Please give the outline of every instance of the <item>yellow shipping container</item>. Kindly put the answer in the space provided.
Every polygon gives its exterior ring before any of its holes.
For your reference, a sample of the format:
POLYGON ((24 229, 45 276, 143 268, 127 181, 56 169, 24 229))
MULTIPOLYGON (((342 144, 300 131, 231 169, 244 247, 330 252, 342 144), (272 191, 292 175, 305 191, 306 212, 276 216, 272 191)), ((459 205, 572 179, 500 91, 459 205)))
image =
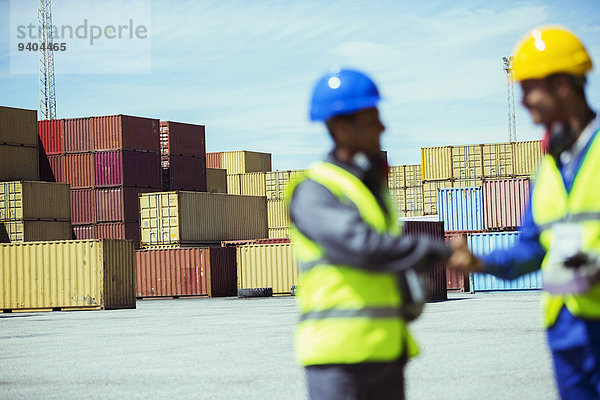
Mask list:
POLYGON ((421 149, 422 180, 443 180, 452 178, 452 146, 445 146, 443 147, 429 147, 421 149))
POLYGON ((422 171, 420 163, 419 165, 410 165, 390 166, 388 176, 388 187, 391 189, 409 187, 416 187, 421 186, 422 182, 422 171))
POLYGON ((513 175, 513 158, 512 143, 497 143, 493 144, 484 144, 482 148, 483 162, 483 177, 487 178, 508 177, 513 175))
POLYGON ((227 174, 239 174, 253 172, 262 172, 271 171, 271 153, 263 153, 247 151, 233 151, 229 152, 221 152, 221 167, 227 170, 227 174))
POLYGON ((396 212, 400 214, 406 207, 406 188, 392 188, 388 190, 390 191, 389 192, 393 202, 396 207, 396 212))
POLYGON ((404 188, 396 188, 390 189, 390 194, 394 203, 396 206, 396 210, 399 216, 418 216, 423 215, 423 186, 418 187, 404 188))
POLYGON ((207 191, 211 193, 227 193, 227 173, 225 169, 211 168, 207 168, 207 191))
POLYGON ((199 243, 218 243, 229 240, 241 240, 263 238, 267 236, 267 209, 265 197, 222 194, 198 192, 173 191, 165 192, 140 194, 140 215, 141 243, 142 247, 152 247, 158 245, 177 245, 199 243))
POLYGON ((305 175, 306 170, 288 170, 284 171, 272 171, 266 173, 266 195, 268 200, 280 200, 284 198, 286 189, 289 184, 290 180, 294 179, 298 179, 305 175))
POLYGON ((516 142, 512 143, 513 148, 514 168, 514 174, 517 176, 531 176, 537 171, 537 167, 543 156, 543 153, 541 141, 530 141, 516 142))
POLYGON ((268 231, 268 238, 278 238, 276 239, 283 238, 290 238, 290 228, 285 227, 287 228, 269 228, 268 231))
POLYGON ((271 287, 274 294, 281 294, 290 293, 291 287, 298 284, 299 273, 293 245, 291 244, 266 244, 264 245, 245 245, 237 247, 237 254, 238 288, 250 288, 271 287))
POLYGON ((7 222, 0 222, 0 243, 11 243, 41 241, 69 240, 73 238, 73 233, 72 226, 70 221, 11 221, 7 222))
POLYGON ((38 147, 37 121, 37 111, 24 109, 15 108, 0 106, 0 144, 9 144, 21 146, 38 147))
POLYGON ((286 205, 284 200, 267 200, 267 212, 268 228, 285 228, 290 226, 291 222, 289 218, 289 213, 286 205))
POLYGON ((438 214, 437 204, 438 192, 440 188, 449 188, 453 187, 453 182, 450 180, 441 180, 439 181, 429 181, 423 182, 423 215, 431 215, 438 214))
POLYGON ((265 172, 253 172, 255 173, 233 174, 227 175, 227 193, 238 195, 266 196, 265 183, 265 172))
POLYGON ((39 181, 39 151, 37 145, 34 147, 7 145, 0 144, 0 181, 7 181, 24 180, 39 181))
POLYGON ((422 185, 418 187, 410 187, 406 188, 405 201, 405 207, 403 210, 403 214, 406 216, 416 216, 423 215, 423 187, 422 185))
POLYGON ((452 178, 457 179, 468 179, 481 178, 483 174, 483 155, 482 151, 483 145, 478 144, 476 145, 471 145, 451 146, 452 162, 452 178))
POLYGON ((136 308, 135 289, 134 249, 132 241, 103 239, 98 240, 42 242, 0 245, 0 309, 12 311, 48 311, 52 310, 136 308))
POLYGON ((70 188, 68 184, 30 181, 12 181, 10 182, 0 182, 0 221, 37 220, 45 220, 70 221, 70 188))

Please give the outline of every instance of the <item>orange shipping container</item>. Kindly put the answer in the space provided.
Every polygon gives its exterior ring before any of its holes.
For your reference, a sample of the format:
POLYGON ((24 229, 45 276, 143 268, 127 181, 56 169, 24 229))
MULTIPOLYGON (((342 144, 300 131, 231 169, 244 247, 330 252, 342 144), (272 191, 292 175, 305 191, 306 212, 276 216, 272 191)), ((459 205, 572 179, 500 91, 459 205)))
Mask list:
POLYGON ((237 287, 236 260, 236 249, 231 247, 224 247, 220 248, 186 248, 151 250, 141 250, 135 252, 136 275, 136 297, 151 297, 208 296, 212 297, 223 296, 235 296, 237 287))
POLYGON ((122 115, 91 117, 91 128, 95 150, 127 150, 148 151, 160 154, 159 124, 159 120, 147 118, 122 115))
POLYGON ((212 168, 221 169, 222 167, 222 157, 221 152, 213 152, 211 153, 207 153, 206 166, 208 168, 212 168))
POLYGON ((78 118, 74 119, 64 119, 63 146, 64 152, 69 153, 74 153, 89 152, 94 148, 90 127, 90 118, 78 118))
POLYGON ((70 184, 71 188, 86 188, 94 186, 94 178, 93 153, 81 153, 79 154, 69 154, 63 155, 63 182, 70 184))

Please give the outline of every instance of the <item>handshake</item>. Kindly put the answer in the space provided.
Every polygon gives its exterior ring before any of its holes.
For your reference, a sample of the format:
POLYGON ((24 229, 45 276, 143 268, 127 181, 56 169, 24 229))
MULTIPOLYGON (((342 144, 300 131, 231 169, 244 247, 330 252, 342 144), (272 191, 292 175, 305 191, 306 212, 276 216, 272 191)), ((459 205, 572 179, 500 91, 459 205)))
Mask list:
POLYGON ((483 265, 480 259, 473 254, 468 248, 466 239, 463 237, 452 238, 450 245, 452 252, 447 263, 448 267, 467 273, 468 272, 483 272, 483 265))

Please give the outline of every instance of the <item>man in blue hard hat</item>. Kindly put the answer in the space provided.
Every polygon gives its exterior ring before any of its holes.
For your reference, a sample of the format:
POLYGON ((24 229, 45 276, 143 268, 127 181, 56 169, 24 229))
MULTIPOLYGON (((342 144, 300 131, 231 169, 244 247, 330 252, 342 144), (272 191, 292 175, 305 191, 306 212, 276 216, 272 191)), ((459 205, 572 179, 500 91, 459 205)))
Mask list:
POLYGON ((429 267, 435 258, 446 258, 450 253, 445 244, 423 237, 404 237, 386 186, 387 164, 381 156, 380 138, 385 128, 380 120, 377 107, 380 97, 377 87, 369 77, 359 71, 343 69, 326 75, 317 82, 313 92, 310 110, 310 120, 324 122, 334 142, 334 148, 325 160, 312 166, 301 180, 291 183, 288 196, 292 226, 292 237, 301 268, 298 302, 300 317, 296 338, 297 355, 307 374, 308 388, 311 399, 404 399, 404 367, 408 358, 417 354, 417 346, 406 324, 417 317, 423 305, 424 293, 415 271, 429 267))

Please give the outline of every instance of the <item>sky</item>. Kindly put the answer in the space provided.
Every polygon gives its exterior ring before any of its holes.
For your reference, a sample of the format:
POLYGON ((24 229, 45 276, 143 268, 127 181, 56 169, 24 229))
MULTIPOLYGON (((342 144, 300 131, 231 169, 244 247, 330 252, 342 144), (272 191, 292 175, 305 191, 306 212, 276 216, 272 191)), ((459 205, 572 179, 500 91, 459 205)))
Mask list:
MULTIPOLYGON (((132 30, 139 25, 145 29, 145 38, 98 39, 91 46, 88 39, 60 39, 68 44, 65 52, 55 52, 57 116, 63 118, 124 114, 206 125, 207 151, 247 150, 273 153, 273 169, 281 170, 305 168, 328 152, 332 143, 322 124, 308 121, 309 99, 317 78, 338 66, 362 70, 373 78, 384 98, 379 107, 386 130, 381 140, 391 165, 419 164, 421 147, 461 144, 503 142, 508 140, 508 105, 506 80, 501 58, 510 54, 519 38, 538 25, 561 24, 575 32, 582 40, 597 67, 588 77, 587 97, 594 110, 600 106, 600 0, 579 1, 352 1, 282 0, 276 1, 134 0, 53 0, 53 23, 58 26, 80 26, 84 20, 103 28, 133 20, 132 30)), ((0 0, 0 105, 39 110, 38 62, 36 52, 17 51, 18 44, 28 42, 18 37, 17 26, 28 18, 35 22, 37 0, 0 0)), ((517 140, 533 140, 541 138, 541 128, 534 126, 520 103, 520 88, 514 85, 517 140)))

